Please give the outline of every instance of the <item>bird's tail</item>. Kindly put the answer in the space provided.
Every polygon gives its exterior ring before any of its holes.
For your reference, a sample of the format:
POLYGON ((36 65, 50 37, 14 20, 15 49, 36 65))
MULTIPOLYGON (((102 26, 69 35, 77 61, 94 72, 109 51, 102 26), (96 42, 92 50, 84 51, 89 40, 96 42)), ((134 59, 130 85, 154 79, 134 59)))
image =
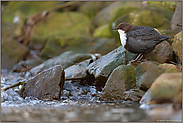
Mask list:
POLYGON ((163 41, 170 38, 174 38, 175 37, 163 36, 161 39, 161 41, 163 41))

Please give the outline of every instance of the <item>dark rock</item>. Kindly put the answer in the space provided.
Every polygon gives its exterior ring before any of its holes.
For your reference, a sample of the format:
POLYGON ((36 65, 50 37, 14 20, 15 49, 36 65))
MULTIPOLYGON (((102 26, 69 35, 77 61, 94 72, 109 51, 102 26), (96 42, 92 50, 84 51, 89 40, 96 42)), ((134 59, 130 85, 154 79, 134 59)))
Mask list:
POLYGON ((142 98, 141 101, 141 103, 151 104, 160 103, 172 103, 172 102, 176 104, 182 104, 182 73, 164 73, 156 79, 153 83, 151 87, 142 98))
POLYGON ((13 68, 14 65, 24 58, 26 58, 24 57, 28 54, 28 50, 26 46, 21 44, 10 38, 5 38, 7 39, 2 40, 1 45, 1 49, 2 47, 1 51, 2 57, 1 55, 2 61, 1 65, 3 69, 9 69, 9 70, 13 68))
POLYGON ((79 53, 78 53, 71 51, 67 51, 69 52, 65 52, 58 56, 48 60, 37 66, 31 69, 30 72, 35 75, 40 72, 51 67, 55 65, 62 65, 62 66, 64 69, 76 63, 78 63, 84 60, 91 58, 91 54, 79 53))
POLYGON ((79 78, 84 79, 82 78, 87 78, 88 74, 87 73, 87 65, 88 67, 90 60, 91 62, 91 59, 87 59, 89 60, 86 60, 82 62, 76 64, 69 67, 64 70, 65 72, 65 79, 74 78, 79 78))
POLYGON ((61 91, 63 90, 65 74, 63 69, 62 66, 58 65, 55 66, 44 71, 38 74, 27 81, 20 90, 19 92, 21 97, 25 98, 26 97, 32 96, 42 100, 47 99, 53 100, 54 99, 60 99, 61 91))
POLYGON ((171 24, 171 29, 176 33, 177 33, 181 31, 182 31, 182 26, 178 26, 178 25, 182 25, 182 1, 176 1, 177 5, 176 3, 176 8, 174 13, 172 17, 171 24))
POLYGON ((130 66, 122 65, 120 66, 119 66, 113 70, 113 71, 109 77, 101 94, 100 95, 100 100, 108 101, 109 100, 114 101, 118 100, 118 101, 123 99, 122 94, 123 96, 123 94, 126 90, 130 90, 131 88, 135 88, 136 83, 134 71, 134 67, 130 66))
MULTIPOLYGON (((93 75, 94 75, 94 76, 97 80, 99 85, 103 86, 103 88, 109 76, 114 69, 118 66, 123 64, 124 60, 125 52, 124 54, 125 48, 124 50, 123 46, 121 46, 116 49, 115 49, 106 55, 103 56, 99 59, 90 64, 87 68, 89 73, 93 75)), ((133 59, 135 55, 130 53, 131 52, 127 52, 126 62, 127 60, 127 62, 133 59)))
POLYGON ((127 101, 127 100, 139 102, 145 93, 146 92, 139 89, 130 89, 129 91, 125 91, 122 96, 123 100, 127 101))
POLYGON ((136 67, 134 71, 136 76, 136 83, 137 87, 138 87, 142 90, 146 91, 150 88, 152 83, 153 83, 156 78, 164 72, 165 72, 165 69, 162 68, 149 61, 147 62, 143 62, 136 67))
POLYGON ((178 57, 180 62, 182 63, 182 31, 180 32, 179 33, 175 35, 174 40, 172 44, 173 50, 176 54, 178 57))
POLYGON ((157 45, 154 50, 147 54, 145 54, 143 58, 149 61, 156 61, 160 63, 166 63, 164 62, 169 63, 171 63, 169 62, 175 60, 175 56, 174 55, 173 50, 170 45, 167 41, 163 41, 163 42, 157 45))

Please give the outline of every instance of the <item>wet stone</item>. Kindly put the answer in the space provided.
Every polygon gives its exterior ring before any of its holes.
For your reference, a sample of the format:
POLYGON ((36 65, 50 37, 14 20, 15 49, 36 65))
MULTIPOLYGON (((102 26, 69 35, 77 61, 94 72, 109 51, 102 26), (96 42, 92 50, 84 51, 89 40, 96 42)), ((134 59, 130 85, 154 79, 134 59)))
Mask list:
POLYGON ((109 77, 101 94, 100 95, 100 100, 106 100, 104 101, 111 100, 118 100, 118 101, 123 99, 122 94, 123 96, 123 94, 126 90, 130 90, 131 88, 135 88, 136 84, 135 76, 134 71, 134 67, 130 66, 123 65, 119 66, 115 69, 114 70, 109 77))
POLYGON ((141 89, 142 90, 147 91, 151 86, 155 79, 160 75, 165 72, 165 69, 162 68, 152 62, 148 61, 147 62, 143 62, 140 64, 135 68, 134 72, 136 76, 136 83, 137 87, 141 89))
POLYGON ((33 77, 28 80, 27 81, 20 90, 19 92, 21 97, 25 98, 26 97, 32 96, 42 100, 45 99, 49 99, 51 100, 56 99, 60 99, 61 92, 63 88, 64 82, 65 73, 64 72, 62 66, 58 65, 55 66, 50 68, 40 73, 33 77))
MULTIPOLYGON (((90 64, 87 68, 89 73, 93 75, 97 79, 97 83, 102 86, 104 87, 105 84, 109 76, 116 67, 123 64, 124 63, 125 49, 124 50, 123 46, 121 46, 116 49, 115 49, 107 54, 103 56, 99 59, 90 64)), ((127 52, 126 58, 126 62, 127 62, 133 59, 136 55, 129 52, 127 52)))
POLYGON ((81 53, 77 53, 73 51, 69 51, 65 52, 58 56, 47 60, 41 64, 35 67, 30 70, 30 74, 26 75, 29 76, 30 76, 32 72, 33 75, 37 75, 36 74, 41 72, 42 71, 54 66, 55 65, 61 65, 64 69, 76 63, 78 63, 84 60, 91 58, 91 55, 89 54, 81 53))

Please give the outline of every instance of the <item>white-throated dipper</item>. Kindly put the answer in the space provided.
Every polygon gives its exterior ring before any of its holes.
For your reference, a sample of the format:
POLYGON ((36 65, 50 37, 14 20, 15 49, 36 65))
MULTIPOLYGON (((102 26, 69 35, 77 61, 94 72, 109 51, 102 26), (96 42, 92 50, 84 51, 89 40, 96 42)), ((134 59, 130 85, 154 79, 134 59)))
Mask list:
POLYGON ((122 46, 128 51, 135 54, 139 54, 137 58, 134 60, 130 61, 130 63, 133 62, 135 62, 139 60, 144 56, 142 55, 150 52, 154 49, 156 45, 167 39, 172 38, 174 37, 172 37, 164 36, 158 33, 154 28, 143 26, 134 26, 128 23, 124 22, 122 23, 120 23, 116 28, 112 28, 113 30, 117 30, 119 33, 122 46))

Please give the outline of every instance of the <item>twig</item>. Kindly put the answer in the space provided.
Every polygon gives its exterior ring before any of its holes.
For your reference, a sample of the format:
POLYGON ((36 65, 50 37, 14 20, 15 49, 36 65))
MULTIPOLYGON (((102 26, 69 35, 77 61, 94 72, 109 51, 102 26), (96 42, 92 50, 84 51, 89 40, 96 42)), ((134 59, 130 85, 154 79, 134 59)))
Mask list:
POLYGON ((21 81, 17 83, 3 89, 1 90, 5 91, 9 89, 17 86, 22 85, 25 83, 21 81))

